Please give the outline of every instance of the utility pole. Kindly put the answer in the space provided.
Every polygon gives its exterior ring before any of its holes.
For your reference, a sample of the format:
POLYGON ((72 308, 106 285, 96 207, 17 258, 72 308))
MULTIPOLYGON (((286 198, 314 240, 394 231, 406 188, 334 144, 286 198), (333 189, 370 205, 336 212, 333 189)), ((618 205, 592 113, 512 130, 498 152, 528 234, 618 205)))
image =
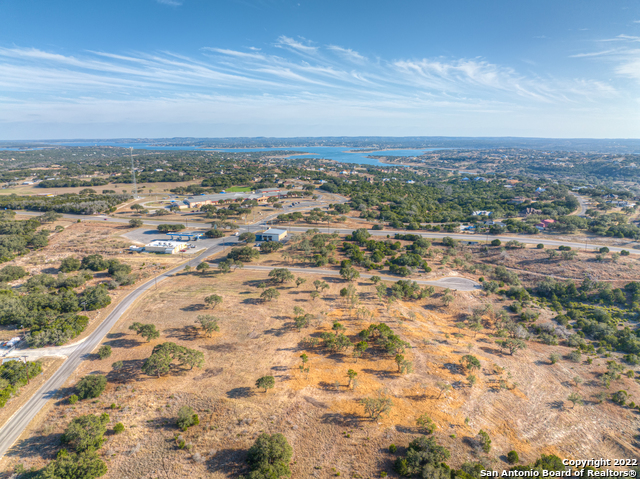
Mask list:
POLYGON ((135 172, 134 164, 132 155, 133 147, 130 147, 130 155, 132 167, 133 188, 133 194, 134 200, 137 196, 137 188, 135 172))

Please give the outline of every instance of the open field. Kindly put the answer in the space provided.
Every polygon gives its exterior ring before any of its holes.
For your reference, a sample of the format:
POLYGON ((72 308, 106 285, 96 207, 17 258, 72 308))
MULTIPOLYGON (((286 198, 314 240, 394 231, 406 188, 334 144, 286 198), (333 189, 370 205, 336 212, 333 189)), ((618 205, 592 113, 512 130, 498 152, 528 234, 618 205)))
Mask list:
MULTIPOLYGON (((612 403, 593 400, 605 359, 596 357, 591 365, 560 360, 557 365, 548 364, 551 351, 566 356, 571 348, 530 342, 528 348, 511 356, 500 351, 489 334, 495 331, 495 316, 490 310, 483 317, 483 328, 479 333, 465 332, 456 327, 470 309, 492 302, 481 293, 456 293, 454 302, 447 308, 441 307, 441 291, 424 300, 380 303, 369 281, 357 282, 361 312, 347 308, 339 293, 345 281, 325 276, 329 289, 316 301, 309 299, 315 275, 300 275, 308 281, 297 288, 290 284, 279 287, 281 297, 271 302, 260 302, 258 284, 266 279, 266 273, 239 271, 225 275, 181 274, 149 291, 113 328, 103 343, 113 347, 113 355, 106 360, 93 359, 82 364, 75 378, 92 373, 106 374, 110 384, 97 401, 82 401, 71 407, 66 401, 75 381, 71 379, 49 412, 34 422, 2 461, 4 470, 15 463, 40 467, 58 451, 60 434, 69 421, 80 414, 109 412, 112 425, 121 420, 127 429, 121 436, 110 436, 100 452, 110 468, 106 477, 165 477, 230 478, 242 473, 247 449, 260 432, 283 432, 294 449, 293 477, 332 477, 338 472, 347 477, 373 477, 390 470, 395 457, 386 450, 391 442, 402 446, 419 433, 414 420, 424 412, 437 423, 436 439, 452 451, 451 466, 483 458, 500 468, 508 450, 516 449, 525 463, 546 452, 571 457, 632 457, 634 453, 635 414, 612 403), (412 346, 404 355, 413 363, 414 373, 400 375, 392 356, 371 352, 356 360, 350 354, 330 353, 321 347, 305 345, 302 340, 329 331, 334 320, 346 326, 345 334, 354 342, 356 333, 374 322, 384 322, 412 346), (169 375, 160 378, 143 375, 139 369, 155 345, 169 341, 204 352, 205 363, 202 369, 175 367, 169 375), (382 389, 395 403, 389 415, 370 421, 356 400, 382 389), (200 414, 200 424, 180 433, 175 424, 176 411, 187 404, 200 414), (465 354, 474 354, 482 364, 477 383, 471 388, 458 361, 465 354), (212 314, 219 318, 220 331, 207 338, 194 326, 198 314, 212 314), (148 343, 128 329, 133 321, 156 324, 162 336, 148 343), (470 444, 479 429, 489 432, 494 446, 487 457, 470 444), (299 332, 293 324, 293 306, 301 306, 314 317, 310 326, 299 332), (275 388, 266 393, 255 388, 255 379, 268 373, 276 378, 275 388), (225 301, 213 310, 206 307, 202 298, 213 293, 221 295, 225 301), (587 399, 585 405, 572 407, 565 398, 576 389, 587 399), (358 371, 358 385, 355 390, 347 386, 346 370, 358 371), (301 353, 309 355, 309 374, 299 371, 301 353), (189 448, 180 450, 175 438, 182 435, 189 448), (125 368, 114 372, 110 364, 122 360, 125 368), (443 392, 436 386, 445 381, 453 389, 443 392), (580 387, 571 384, 576 375, 584 379, 580 387)), ((624 377, 615 386, 637 397, 640 390, 634 381, 624 377)), ((549 321, 549 313, 542 310, 541 322, 549 321)))

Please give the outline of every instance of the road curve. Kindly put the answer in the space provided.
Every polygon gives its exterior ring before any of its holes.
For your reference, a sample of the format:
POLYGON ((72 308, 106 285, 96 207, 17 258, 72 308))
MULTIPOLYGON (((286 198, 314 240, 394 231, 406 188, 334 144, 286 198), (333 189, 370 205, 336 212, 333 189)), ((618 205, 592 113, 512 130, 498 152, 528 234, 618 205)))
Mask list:
POLYGON ((76 349, 69 354, 68 358, 56 372, 45 383, 5 424, 0 430, 0 459, 20 436, 35 416, 56 393, 62 386, 83 360, 84 361, 132 304, 145 292, 154 286, 158 282, 182 270, 187 264, 202 260, 211 255, 224 250, 237 242, 236 237, 227 237, 221 239, 198 256, 183 265, 176 267, 141 285, 126 296, 87 339, 79 343, 76 349))

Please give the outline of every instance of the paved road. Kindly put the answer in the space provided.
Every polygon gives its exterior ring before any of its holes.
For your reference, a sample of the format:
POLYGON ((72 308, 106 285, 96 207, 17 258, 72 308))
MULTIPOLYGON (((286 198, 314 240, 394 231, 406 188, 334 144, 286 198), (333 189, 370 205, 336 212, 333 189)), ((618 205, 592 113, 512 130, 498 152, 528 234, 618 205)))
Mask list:
POLYGON ((578 216, 585 217, 586 215, 586 211, 588 206, 587 201, 585 198, 575 193, 572 193, 576 198, 578 201, 580 206, 579 210, 574 214, 578 216))
MULTIPOLYGON (((392 238, 396 233, 407 234, 416 234, 428 239, 440 239, 447 237, 464 241, 479 242, 491 241, 495 239, 499 239, 504 242, 515 240, 525 244, 543 244, 546 246, 570 246, 575 249, 581 249, 596 250, 603 246, 607 246, 612 252, 618 252, 625 249, 631 253, 640 255, 640 250, 634 250, 632 245, 624 247, 617 247, 606 245, 600 245, 590 242, 598 240, 595 238, 589 238, 587 243, 562 240, 553 240, 546 236, 538 235, 488 235, 478 234, 422 232, 418 231, 392 230, 369 230, 370 235, 385 237, 389 234, 392 238)), ((353 232, 353 228, 328 228, 325 226, 319 225, 315 227, 324 233, 329 232, 335 232, 343 234, 348 234, 353 232)), ((310 227, 284 227, 291 232, 303 232, 312 228, 310 227)))
MULTIPOLYGON (((119 303, 116 307, 87 339, 76 345, 75 349, 69 352, 68 358, 54 374, 27 402, 22 408, 18 410, 0 430, 0 457, 4 456, 7 450, 12 446, 35 416, 56 393, 62 386, 83 360, 84 361, 132 304, 145 292, 151 288, 158 282, 182 270, 187 264, 183 264, 164 273, 155 280, 151 280, 135 289, 119 303)), ((207 257, 231 246, 237 242, 235 237, 220 239, 217 244, 210 247, 197 257, 188 262, 193 265, 207 257)), ((22 354, 18 350, 16 354, 22 354)))
MULTIPOLYGON (((430 285, 460 291, 471 291, 481 289, 480 283, 463 277, 446 277, 436 280, 429 281, 423 280, 414 280, 419 284, 430 285)), ((339 271, 333 270, 325 270, 313 268, 302 268, 292 267, 288 270, 295 273, 314 274, 329 276, 340 276, 339 271)), ((270 266, 246 265, 242 268, 245 270, 268 271, 277 268, 270 266)), ((399 278, 390 276, 378 275, 385 281, 397 282, 399 278)), ((367 274, 361 274, 359 278, 368 279, 375 275, 367 274)))
MULTIPOLYGON (((640 255, 640 245, 637 250, 631 240, 629 246, 619 247, 598 243, 599 238, 595 237, 588 238, 586 242, 571 241, 556 239, 551 239, 545 235, 493 235, 454 233, 442 233, 384 229, 386 230, 368 230, 372 235, 385 237, 389 235, 393 236, 397 233, 406 234, 418 234, 425 238, 440 239, 446 237, 467 241, 475 241, 480 242, 498 239, 504 242, 516 240, 522 243, 534 245, 541 244, 548 246, 556 247, 564 245, 579 250, 585 249, 594 251, 606 245, 613 252, 628 251, 634 255, 640 255)), ((333 232, 348 234, 352 232, 354 228, 336 228, 321 224, 313 226, 304 226, 300 227, 284 225, 281 227, 293 232, 303 232, 313 228, 318 229, 322 232, 333 232)), ((64 217, 72 219, 81 219, 87 221, 104 221, 120 223, 128 223, 130 219, 101 216, 93 216, 64 214, 64 217)), ((185 224, 181 222, 162 221, 143 219, 144 224, 150 225, 167 224, 185 224)), ((256 223, 251 225, 238 225, 239 231, 255 231, 260 225, 256 223)), ((43 213, 20 211, 19 214, 39 216, 43 213)), ((277 212, 267 218, 260 219, 259 223, 263 223, 268 219, 270 220, 282 212, 277 212)), ((193 228, 198 226, 203 227, 202 223, 196 223, 193 228)))

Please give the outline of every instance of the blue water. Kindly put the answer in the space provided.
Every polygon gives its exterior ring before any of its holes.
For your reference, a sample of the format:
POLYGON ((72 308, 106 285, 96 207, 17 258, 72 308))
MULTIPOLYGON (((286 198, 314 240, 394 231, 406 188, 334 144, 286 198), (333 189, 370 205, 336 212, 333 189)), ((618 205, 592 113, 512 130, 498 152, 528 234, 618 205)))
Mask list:
MULTIPOLYGON (((162 146, 151 143, 128 143, 106 142, 58 142, 54 144, 66 146, 88 147, 97 146, 109 146, 125 148, 133 148, 139 150, 159 150, 192 151, 196 150, 205 151, 237 152, 278 151, 288 150, 309 153, 308 155, 293 155, 289 158, 319 158, 332 160, 343 163, 374 165, 385 165, 374 158, 367 158, 368 155, 380 155, 402 157, 412 157, 420 155, 427 151, 443 150, 447 148, 403 149, 380 151, 360 152, 357 148, 341 147, 293 147, 261 148, 204 148, 193 146, 162 146)), ((13 148, 7 150, 19 150, 13 148)))
POLYGON ((0 148, 0 151, 28 151, 37 150, 41 150, 44 148, 38 147, 31 147, 27 148, 0 148))

